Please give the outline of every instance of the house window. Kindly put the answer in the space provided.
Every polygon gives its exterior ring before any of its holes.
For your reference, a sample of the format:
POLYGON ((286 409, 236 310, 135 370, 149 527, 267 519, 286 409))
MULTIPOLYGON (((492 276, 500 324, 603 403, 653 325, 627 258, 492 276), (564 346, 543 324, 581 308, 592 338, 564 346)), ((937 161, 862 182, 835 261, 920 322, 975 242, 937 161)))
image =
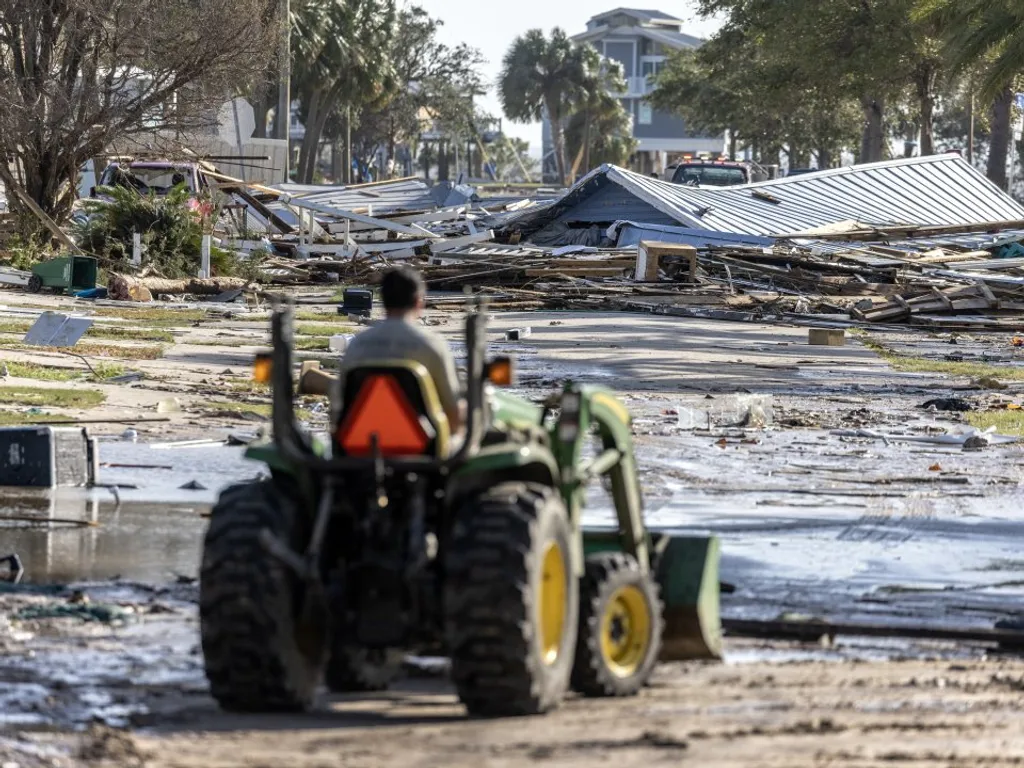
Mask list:
POLYGON ((646 102, 640 102, 638 108, 638 114, 637 123, 643 125, 651 125, 653 118, 653 113, 651 105, 646 102))
POLYGON ((643 57, 641 64, 641 72, 644 77, 652 77, 657 75, 664 67, 665 58, 660 57, 643 57))

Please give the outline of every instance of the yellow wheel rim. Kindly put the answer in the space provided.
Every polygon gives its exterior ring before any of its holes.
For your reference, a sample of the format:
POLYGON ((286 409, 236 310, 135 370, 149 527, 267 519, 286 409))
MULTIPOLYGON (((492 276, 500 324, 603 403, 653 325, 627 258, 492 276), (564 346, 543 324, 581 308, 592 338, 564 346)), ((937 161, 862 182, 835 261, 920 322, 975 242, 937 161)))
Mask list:
POLYGON ((554 664, 560 653, 566 622, 567 574, 564 556, 558 542, 551 541, 545 549, 543 558, 540 591, 540 633, 542 658, 546 665, 554 664))
POLYGON ((613 593, 607 604, 601 623, 601 649, 604 660, 609 670, 618 677, 625 678, 636 674, 646 658, 649 646, 652 622, 648 603, 642 591, 637 586, 624 586, 613 593))

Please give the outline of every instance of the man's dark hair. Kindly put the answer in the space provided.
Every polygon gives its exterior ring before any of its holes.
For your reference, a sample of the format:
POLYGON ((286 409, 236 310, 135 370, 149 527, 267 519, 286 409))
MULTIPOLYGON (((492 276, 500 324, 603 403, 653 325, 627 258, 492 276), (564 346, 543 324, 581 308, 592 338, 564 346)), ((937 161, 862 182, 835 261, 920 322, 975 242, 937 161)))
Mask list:
POLYGON ((407 310, 415 308, 419 297, 425 294, 425 283, 417 271, 408 267, 397 267, 386 272, 381 283, 381 291, 383 303, 386 310, 407 310))

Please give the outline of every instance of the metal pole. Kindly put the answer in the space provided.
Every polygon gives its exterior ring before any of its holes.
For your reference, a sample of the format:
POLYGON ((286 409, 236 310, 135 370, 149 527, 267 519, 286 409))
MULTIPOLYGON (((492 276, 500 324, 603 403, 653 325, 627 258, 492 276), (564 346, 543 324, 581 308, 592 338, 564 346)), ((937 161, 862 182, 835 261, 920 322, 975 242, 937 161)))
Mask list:
POLYGON ((278 102, 275 120, 275 138, 286 141, 284 168, 285 181, 289 181, 290 167, 290 106, 291 102, 290 85, 291 70, 290 21, 290 0, 280 0, 281 28, 281 34, 279 56, 279 85, 278 102))
POLYGON ((346 149, 345 153, 346 161, 346 165, 344 177, 347 184, 353 183, 352 168, 352 150, 351 119, 351 107, 349 104, 346 108, 346 149))
POLYGON ((967 161, 973 165, 974 159, 975 125, 975 96, 972 82, 969 109, 969 134, 967 152, 967 161))

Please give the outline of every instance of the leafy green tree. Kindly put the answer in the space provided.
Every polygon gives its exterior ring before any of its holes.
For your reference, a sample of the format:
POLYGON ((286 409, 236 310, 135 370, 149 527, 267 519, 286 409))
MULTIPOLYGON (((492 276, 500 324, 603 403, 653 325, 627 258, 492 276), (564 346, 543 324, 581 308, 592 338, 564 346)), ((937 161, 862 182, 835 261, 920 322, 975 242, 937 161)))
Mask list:
POLYGON ((1007 185, 1006 171, 1008 150, 1011 139, 1014 83, 1024 70, 1024 6, 1017 0, 919 0, 915 18, 934 25, 941 32, 945 45, 944 52, 950 68, 957 73, 975 69, 978 94, 983 103, 990 104, 991 138, 987 175, 994 182, 1005 189, 1007 185))
MULTIPOLYGON (((550 122, 560 184, 566 184, 567 161, 564 130, 565 122, 586 99, 595 82, 602 81, 602 57, 591 45, 574 45, 563 29, 555 28, 549 38, 538 28, 516 38, 503 60, 503 66, 499 81, 499 89, 505 115, 514 122, 527 123, 546 119, 550 122)), ((604 67, 605 74, 610 78, 615 70, 604 67)))
MULTIPOLYGON (((245 88, 254 74, 261 73, 274 36, 264 0, 0 0, 0 177, 8 187, 22 187, 42 210, 60 223, 68 217, 75 201, 78 171, 88 160, 109 151, 115 140, 121 146, 153 142, 158 137, 209 129, 210 118, 230 94, 245 88)), ((21 205, 8 190, 13 207, 21 205)))
POLYGON ((532 180, 537 170, 538 162, 529 155, 529 142, 525 140, 502 135, 493 143, 486 148, 488 160, 494 164, 497 179, 506 181, 515 180, 528 182, 532 180))
POLYGON ((140 233, 146 252, 146 262, 168 277, 193 276, 201 258, 201 242, 204 231, 204 218, 187 185, 182 184, 163 195, 153 193, 141 194, 133 188, 115 186, 98 190, 109 199, 86 201, 85 207, 90 216, 78 229, 82 248, 127 268, 132 255, 134 233, 140 233))
POLYGON ((376 107, 363 110, 353 142, 361 158, 368 159, 385 147, 389 158, 395 158, 399 142, 416 143, 426 114, 447 128, 466 133, 472 121, 474 96, 485 91, 480 72, 483 58, 479 51, 466 45, 448 46, 438 40, 438 31, 443 24, 416 5, 402 10, 398 17, 396 32, 388 51, 394 67, 397 90, 392 99, 376 107))
POLYGON ((854 100, 861 106, 863 126, 859 152, 862 163, 885 158, 888 115, 893 105, 913 99, 916 119, 920 122, 924 151, 931 151, 931 130, 936 90, 946 71, 937 43, 937 28, 912 13, 916 0, 819 0, 813 3, 798 0, 700 0, 701 12, 725 14, 726 23, 716 39, 727 39, 731 35, 744 34, 743 42, 758 50, 757 58, 787 81, 769 83, 769 90, 783 97, 775 116, 783 117, 792 105, 784 90, 798 96, 810 94, 825 108, 837 99, 854 100))

